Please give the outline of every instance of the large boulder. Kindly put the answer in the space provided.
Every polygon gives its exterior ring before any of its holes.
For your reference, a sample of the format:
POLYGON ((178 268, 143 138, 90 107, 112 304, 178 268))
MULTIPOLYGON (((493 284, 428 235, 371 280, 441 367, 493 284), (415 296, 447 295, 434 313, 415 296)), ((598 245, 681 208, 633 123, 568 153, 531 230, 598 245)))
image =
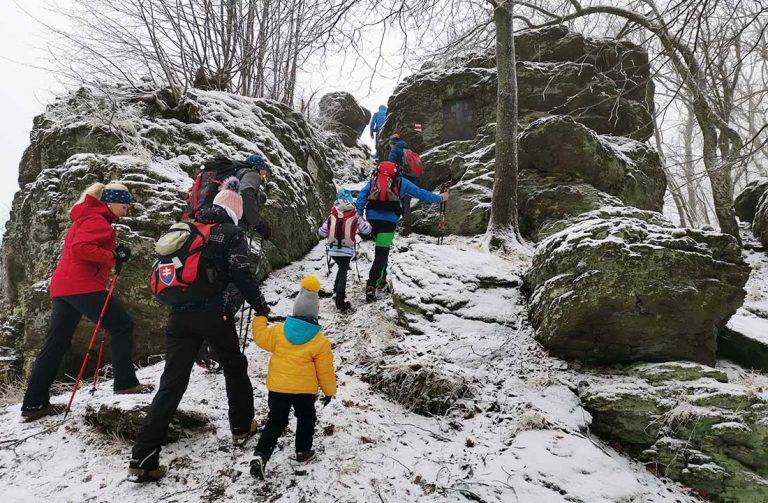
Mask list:
MULTIPOLYGON (((521 231, 526 238, 537 241, 543 228, 564 219, 606 206, 630 205, 640 208, 661 211, 666 183, 658 155, 652 147, 630 139, 596 134, 567 116, 553 116, 535 121, 524 130, 520 137, 518 203, 521 231)), ((494 126, 490 125, 480 129, 475 140, 450 142, 431 149, 422 156, 425 170, 418 183, 431 190, 444 182, 451 183, 451 198, 446 206, 445 219, 449 234, 474 235, 485 231, 489 219, 495 161, 494 126)), ((416 205, 414 212, 414 229, 418 232, 433 235, 438 232, 439 209, 432 205, 416 205)))
POLYGON ((752 222, 752 230, 756 238, 761 242, 763 246, 768 247, 768 192, 767 190, 760 198, 756 208, 754 218, 752 222))
POLYGON ((752 223, 755 217, 761 197, 768 189, 768 178, 761 178, 748 183, 736 197, 734 201, 734 207, 736 214, 742 222, 752 223))
MULTIPOLYGON (((204 160, 219 155, 241 158, 252 152, 261 152, 272 167, 267 189, 269 199, 263 214, 273 229, 272 241, 262 246, 254 242, 252 259, 260 275, 301 256, 316 243, 315 230, 324 217, 334 195, 334 170, 348 162, 341 143, 329 139, 288 107, 272 101, 247 98, 220 92, 191 91, 186 100, 188 108, 196 111, 197 120, 186 122, 133 98, 122 99, 117 88, 110 89, 111 96, 93 89, 83 88, 49 105, 46 112, 35 120, 32 141, 23 158, 20 179, 21 190, 16 194, 3 241, 4 296, 10 308, 5 314, 20 321, 12 346, 21 351, 27 369, 46 332, 49 314, 48 279, 59 258, 63 236, 70 223, 68 211, 86 185, 99 181, 121 179, 138 198, 128 217, 115 226, 120 241, 130 246, 134 257, 121 276, 118 294, 135 320, 134 356, 140 358, 161 352, 166 311, 150 295, 147 279, 153 260, 153 241, 179 217, 194 173, 204 160), (56 143, 66 137, 66 149, 56 143)), ((63 369, 70 372, 77 368, 92 324, 81 323, 63 369)))
POLYGON ((567 116, 552 116, 535 121, 524 130, 520 138, 520 146, 532 168, 546 175, 554 176, 561 180, 580 180, 621 199, 626 205, 661 212, 666 188, 666 178, 657 152, 648 145, 624 138, 599 135, 567 116))
POLYGON ((593 211, 558 223, 562 229, 539 243, 533 258, 532 267, 526 274, 532 324, 536 327, 538 340, 557 355, 597 363, 686 359, 709 364, 715 361, 716 333, 743 302, 749 270, 733 237, 715 232, 675 227, 658 213, 625 207, 593 211))
POLYGON ((616 375, 601 376, 595 383, 582 387, 579 397, 592 418, 591 429, 608 441, 620 443, 627 451, 642 460, 652 470, 695 489, 710 500, 720 502, 745 502, 768 501, 768 455, 765 447, 768 442, 768 397, 764 390, 729 382, 726 374, 716 369, 686 362, 672 362, 663 364, 645 364, 630 368, 616 375))
POLYGON ((334 92, 324 95, 319 102, 319 116, 324 127, 338 135, 346 147, 354 147, 371 118, 371 112, 359 105, 355 98, 349 92, 334 92))
MULTIPOLYGON (((566 114, 599 133, 625 136, 644 141, 652 136, 653 87, 650 83, 647 53, 638 47, 627 43, 593 40, 559 27, 547 30, 533 30, 520 35, 516 45, 524 47, 517 64, 519 120, 524 124, 547 115, 566 114)), ((451 61, 442 66, 430 65, 404 80, 390 98, 388 119, 381 137, 383 142, 392 132, 399 132, 412 149, 424 151, 448 141, 474 138, 477 129, 496 120, 496 71, 494 58, 486 55, 473 55, 451 61)))

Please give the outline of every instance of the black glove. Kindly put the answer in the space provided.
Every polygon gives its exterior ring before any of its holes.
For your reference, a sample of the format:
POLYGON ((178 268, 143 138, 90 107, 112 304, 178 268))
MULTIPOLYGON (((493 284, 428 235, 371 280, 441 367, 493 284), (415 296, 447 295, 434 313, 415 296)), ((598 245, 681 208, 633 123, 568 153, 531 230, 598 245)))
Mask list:
POLYGON ((124 245, 118 245, 114 252, 114 257, 117 265, 121 265, 127 262, 131 257, 131 249, 124 245))
POLYGON ((327 406, 333 398, 333 396, 329 396, 325 395, 327 396, 323 396, 320 400, 323 405, 323 407, 327 406))
POLYGON ((269 313, 270 313, 270 309, 269 305, 265 303, 265 304, 262 305, 255 308, 254 307, 254 312, 256 316, 259 316, 268 317, 269 313))
POLYGON ((261 235, 264 240, 269 241, 271 234, 271 229, 267 221, 262 219, 254 226, 254 230, 261 235))

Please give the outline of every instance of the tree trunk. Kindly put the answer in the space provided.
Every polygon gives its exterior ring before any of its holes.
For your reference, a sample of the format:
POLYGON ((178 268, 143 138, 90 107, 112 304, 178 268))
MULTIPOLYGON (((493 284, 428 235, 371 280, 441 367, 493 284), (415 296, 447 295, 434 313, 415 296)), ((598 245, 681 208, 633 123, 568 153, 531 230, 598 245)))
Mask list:
POLYGON ((499 3, 494 9, 494 21, 496 32, 496 53, 498 81, 497 86, 497 111, 495 141, 495 171, 491 207, 490 232, 499 234, 512 233, 518 237, 517 194, 518 163, 517 126, 517 93, 516 60, 512 27, 513 13, 513 0, 506 0, 499 3))

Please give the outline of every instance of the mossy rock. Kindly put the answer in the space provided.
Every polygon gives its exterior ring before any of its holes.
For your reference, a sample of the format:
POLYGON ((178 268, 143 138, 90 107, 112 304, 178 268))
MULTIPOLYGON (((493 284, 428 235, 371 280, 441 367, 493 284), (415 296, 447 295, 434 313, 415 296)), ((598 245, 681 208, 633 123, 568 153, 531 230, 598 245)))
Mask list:
POLYGON ((742 502, 763 501, 768 495, 768 403, 766 395, 743 385, 727 382, 727 377, 717 369, 688 362, 669 362, 664 364, 638 365, 597 377, 597 382, 581 388, 580 395, 585 408, 592 417, 591 429, 607 441, 618 442, 655 472, 692 487, 712 501, 723 502, 742 502))
POLYGON ((736 214, 742 222, 752 223, 756 214, 760 200, 765 192, 768 191, 768 178, 761 178, 748 183, 736 197, 734 201, 734 207, 736 214))
MULTIPOLYGON (((114 438, 122 439, 128 442, 135 442, 143 420, 149 410, 149 406, 136 406, 129 408, 124 408, 118 403, 111 405, 101 405, 97 408, 87 405, 84 415, 85 421, 102 433, 114 438)), ((210 431, 215 429, 207 416, 198 412, 187 411, 179 408, 175 413, 169 427, 165 443, 175 442, 193 432, 210 431)))
POLYGON ((532 324, 537 328, 537 339, 554 353, 564 357, 599 363, 643 361, 663 361, 685 359, 711 365, 715 361, 716 333, 743 302, 749 270, 742 257, 739 246, 731 236, 713 232, 675 227, 657 213, 622 207, 589 212, 562 223, 563 230, 548 237, 537 246, 531 268, 526 274, 526 288, 530 295, 530 312, 532 324))

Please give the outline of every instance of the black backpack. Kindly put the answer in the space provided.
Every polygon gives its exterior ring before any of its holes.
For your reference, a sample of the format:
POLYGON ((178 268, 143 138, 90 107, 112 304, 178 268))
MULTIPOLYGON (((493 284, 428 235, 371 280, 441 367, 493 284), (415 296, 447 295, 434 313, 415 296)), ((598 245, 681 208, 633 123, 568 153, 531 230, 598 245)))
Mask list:
POLYGON ((216 195, 221 185, 226 178, 234 176, 241 180, 246 171, 254 169, 249 165, 240 161, 235 161, 227 158, 219 157, 205 163, 197 175, 187 197, 187 205, 182 215, 183 219, 193 219, 199 216, 202 209, 211 206, 216 195))

